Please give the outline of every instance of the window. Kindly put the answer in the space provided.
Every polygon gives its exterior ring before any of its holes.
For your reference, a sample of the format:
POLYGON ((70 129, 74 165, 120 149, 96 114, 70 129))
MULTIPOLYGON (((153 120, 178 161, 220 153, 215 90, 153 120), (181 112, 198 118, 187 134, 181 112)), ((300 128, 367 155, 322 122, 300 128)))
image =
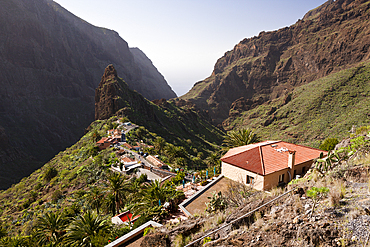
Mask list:
POLYGON ((279 175, 279 183, 283 183, 284 181, 284 174, 280 174, 282 175, 279 175))
POLYGON ((294 170, 293 177, 293 179, 297 179, 296 178, 297 172, 296 174, 297 170, 294 170))
POLYGON ((249 184, 253 184, 254 182, 254 177, 247 175, 247 182, 245 183, 249 184))
POLYGON ((305 167, 302 167, 302 176, 304 176, 305 172, 305 167))

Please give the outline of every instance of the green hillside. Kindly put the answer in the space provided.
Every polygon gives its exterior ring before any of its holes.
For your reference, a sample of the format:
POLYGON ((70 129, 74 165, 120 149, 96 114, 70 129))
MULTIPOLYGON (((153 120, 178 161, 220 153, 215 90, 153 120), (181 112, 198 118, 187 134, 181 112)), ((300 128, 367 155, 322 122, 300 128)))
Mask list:
MULTIPOLYGON (((10 237, 19 234, 23 236, 30 236, 32 244, 36 243, 34 232, 38 217, 44 217, 49 213, 56 213, 62 215, 71 221, 88 211, 97 209, 95 204, 99 200, 100 216, 108 220, 117 213, 111 211, 116 209, 111 201, 109 184, 113 175, 109 168, 118 162, 119 155, 116 148, 108 148, 99 152, 95 142, 102 137, 107 136, 107 130, 118 127, 118 122, 127 122, 128 118, 114 116, 109 119, 96 121, 91 124, 86 134, 74 145, 61 152, 41 168, 8 189, 0 192, 0 232, 3 228, 10 237), (94 191, 100 191, 100 196, 94 195, 94 191)), ((126 136, 129 143, 134 144, 141 141, 154 147, 143 148, 145 152, 160 155, 161 159, 173 167, 190 168, 194 169, 207 167, 205 156, 209 153, 218 149, 216 145, 214 150, 205 149, 212 144, 197 145, 189 139, 184 141, 184 146, 176 145, 165 141, 163 137, 141 126, 131 131, 126 136), (162 138, 163 142, 162 151, 157 147, 155 143, 162 138)), ((134 174, 120 177, 125 189, 121 192, 125 199, 120 207, 120 212, 129 209, 134 213, 143 215, 143 221, 156 217, 164 217, 165 215, 158 206, 158 199, 153 199, 145 193, 156 186, 156 182, 149 185, 145 183, 145 178, 135 178, 134 174)), ((167 201, 176 205, 178 198, 183 200, 183 193, 175 191, 175 185, 183 178, 171 181, 175 184, 169 184, 156 188, 162 191, 158 194, 163 202, 167 201)), ((104 240, 95 239, 96 243, 101 243, 114 238, 114 234, 122 235, 131 229, 126 227, 113 227, 108 233, 101 235, 104 240)), ((178 138, 173 138, 175 142, 180 143, 178 138)))
POLYGON ((277 139, 318 147, 323 139, 330 137, 342 138, 347 135, 353 125, 359 126, 368 124, 370 120, 370 113, 369 115, 370 103, 369 99, 370 93, 370 62, 366 62, 319 79, 308 84, 296 88, 291 95, 291 100, 286 100, 286 97, 281 97, 275 100, 263 104, 252 110, 245 112, 240 116, 234 119, 230 118, 225 121, 229 126, 226 128, 240 127, 246 125, 255 129, 265 139, 277 139))

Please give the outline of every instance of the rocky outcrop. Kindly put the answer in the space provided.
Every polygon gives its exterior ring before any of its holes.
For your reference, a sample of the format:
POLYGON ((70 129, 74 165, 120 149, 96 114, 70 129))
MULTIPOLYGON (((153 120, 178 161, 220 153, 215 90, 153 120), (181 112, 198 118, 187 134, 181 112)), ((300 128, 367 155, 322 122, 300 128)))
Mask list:
MULTIPOLYGON (((126 42, 114 31, 103 28, 96 27, 73 15, 51 0, 7 0, 1 2, 0 15, 0 109, 1 116, 0 123, 9 139, 10 147, 27 156, 34 156, 38 161, 45 162, 62 149, 76 142, 83 134, 85 129, 94 119, 94 100, 95 90, 101 77, 101 73, 108 64, 114 64, 121 72, 121 76, 132 90, 136 90, 144 96, 150 99, 175 97, 173 92, 163 79, 157 82, 162 86, 156 86, 158 70, 151 80, 146 79, 152 71, 142 71, 131 52, 126 42)), ((0 169, 11 172, 17 167, 33 170, 39 167, 21 159, 10 162, 6 161, 8 158, 0 159, 0 169)), ((14 171, 14 179, 21 179, 20 174, 14 171)), ((0 189, 2 187, 4 180, 0 179, 0 189)))
POLYGON ((297 21, 294 25, 271 32, 262 32, 256 37, 245 39, 235 46, 233 50, 227 52, 216 62, 212 75, 203 81, 196 83, 190 91, 180 98, 193 101, 198 107, 209 110, 211 117, 215 123, 220 124, 226 119, 236 114, 236 107, 242 111, 246 109, 245 104, 238 99, 242 98, 254 101, 260 100, 260 104, 281 97, 285 97, 296 87, 364 61, 370 59, 370 31, 368 27, 370 23, 370 2, 363 0, 338 0, 328 2, 316 9, 307 13, 303 19, 297 21))
POLYGON ((168 101, 165 99, 149 101, 140 94, 131 90, 125 82, 121 78, 117 76, 117 72, 113 65, 109 65, 105 70, 95 94, 95 119, 106 119, 112 116, 126 116, 134 123, 145 127, 150 131, 155 133, 163 137, 170 142, 189 139, 195 142, 198 142, 207 147, 206 140, 210 142, 221 143, 223 134, 220 130, 216 128, 201 114, 189 105, 183 108, 176 106, 176 101, 168 101))

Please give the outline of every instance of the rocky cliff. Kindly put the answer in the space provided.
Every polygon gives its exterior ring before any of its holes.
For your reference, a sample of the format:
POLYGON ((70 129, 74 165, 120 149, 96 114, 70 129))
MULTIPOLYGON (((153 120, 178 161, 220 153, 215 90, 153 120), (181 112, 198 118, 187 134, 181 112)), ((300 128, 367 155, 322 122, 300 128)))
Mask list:
POLYGON ((168 99, 177 97, 177 96, 170 87, 167 83, 163 75, 159 73, 159 72, 152 62, 145 54, 145 53, 138 48, 130 48, 130 52, 131 52, 133 56, 135 61, 139 67, 142 73, 142 77, 144 82, 142 88, 142 93, 145 97, 150 100, 157 99, 161 99, 163 98, 168 99), (149 95, 150 97, 145 96, 145 95, 149 95))
POLYGON ((256 37, 245 39, 235 46, 233 50, 227 52, 216 62, 212 75, 203 81, 196 83, 193 87, 182 99, 190 100, 201 108, 209 110, 210 115, 216 124, 224 123, 224 127, 228 127, 228 122, 223 122, 227 119, 271 100, 281 97, 286 97, 296 87, 305 84, 334 72, 347 68, 369 59, 370 33, 369 25, 370 9, 370 1, 362 0, 338 0, 327 2, 321 6, 307 13, 302 20, 298 20, 294 25, 271 32, 262 32, 256 37))
MULTIPOLYGON (((28 157, 33 156, 35 160, 43 162, 54 156, 56 152, 73 143, 83 134, 84 130, 94 119, 94 99, 95 89, 101 77, 101 73, 107 65, 112 63, 122 72, 121 76, 127 83, 129 87, 139 92, 150 99, 175 97, 174 93, 162 78, 157 84, 158 70, 149 81, 151 71, 142 71, 141 64, 136 62, 125 41, 114 31, 94 26, 73 15, 51 0, 6 0, 1 2, 0 15, 0 122, 9 141, 5 147, 0 147, 0 153, 3 153, 0 163, 0 169, 12 172, 16 167, 31 171, 36 168, 27 161, 18 158, 17 153, 21 153, 28 157), (148 92, 147 87, 153 89, 148 92)), ((15 171, 12 179, 18 179, 22 176, 15 171)), ((1 179, 0 188, 5 186, 1 179)))
POLYGON ((140 94, 130 89, 125 81, 118 77, 117 71, 113 65, 109 65, 105 70, 95 94, 95 120, 107 119, 115 115, 128 117, 130 121, 143 126, 150 131, 158 134, 170 142, 178 142, 189 139, 194 143, 201 143, 201 145, 206 146, 212 143, 220 144, 223 138, 223 133, 212 125, 207 119, 202 116, 202 112, 198 112, 188 105, 182 108, 177 106, 181 102, 170 102, 164 99, 151 101, 147 100, 140 94))

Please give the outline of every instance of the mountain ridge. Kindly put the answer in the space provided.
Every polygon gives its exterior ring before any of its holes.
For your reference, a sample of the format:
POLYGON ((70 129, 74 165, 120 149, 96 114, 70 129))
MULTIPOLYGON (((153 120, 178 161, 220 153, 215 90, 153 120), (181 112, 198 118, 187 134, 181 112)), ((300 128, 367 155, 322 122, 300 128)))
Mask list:
MULTIPOLYGON (((117 32, 104 28, 96 27, 77 17, 53 1, 49 0, 33 0, 29 1, 11 0, 2 1, 0 12, 0 67, 0 111, 2 115, 0 123, 9 141, 7 146, 0 147, 0 167, 11 181, 16 181, 28 174, 52 157, 59 151, 77 141, 83 134, 85 128, 94 120, 94 103, 95 89, 101 77, 101 73, 107 65, 112 63, 122 71, 121 75, 132 89, 136 90, 149 99, 177 97, 162 77, 155 87, 156 79, 143 76, 143 72, 135 61, 126 41, 121 38, 117 32), (14 159, 21 152, 23 158, 14 159), (11 171, 20 169, 20 173, 11 171), (149 86, 153 90, 146 90, 149 86)), ((1 180, 0 189, 12 184, 1 180)), ((146 73, 160 73, 153 69, 146 73)))
POLYGON ((200 82, 196 83, 190 91, 179 98, 191 101, 200 108, 208 110, 215 124, 221 125, 230 115, 231 106, 236 104, 242 97, 246 100, 243 104, 254 107, 268 101, 281 97, 285 97, 297 86, 309 83, 314 80, 369 59, 370 32, 368 28, 370 2, 363 0, 339 0, 327 2, 305 15, 305 17, 289 27, 282 28, 276 31, 262 32, 256 37, 245 39, 235 46, 233 50, 226 52, 224 56, 218 59, 211 76, 200 82))

